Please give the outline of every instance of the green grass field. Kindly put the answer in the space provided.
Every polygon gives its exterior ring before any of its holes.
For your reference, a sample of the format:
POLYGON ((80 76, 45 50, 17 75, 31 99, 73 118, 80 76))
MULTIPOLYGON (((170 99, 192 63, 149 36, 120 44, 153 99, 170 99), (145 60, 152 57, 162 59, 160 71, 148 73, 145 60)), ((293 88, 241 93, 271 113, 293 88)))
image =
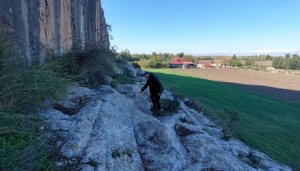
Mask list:
POLYGON ((238 112, 239 121, 235 127, 234 132, 237 137, 247 144, 267 154, 275 160, 288 165, 296 170, 300 170, 300 103, 289 102, 273 97, 247 91, 231 85, 219 82, 211 81, 182 74, 179 70, 161 69, 147 69, 147 70, 156 74, 166 88, 178 94, 193 100, 204 107, 204 112, 209 115, 215 117, 220 121, 228 119, 228 114, 223 110, 226 109, 238 112))

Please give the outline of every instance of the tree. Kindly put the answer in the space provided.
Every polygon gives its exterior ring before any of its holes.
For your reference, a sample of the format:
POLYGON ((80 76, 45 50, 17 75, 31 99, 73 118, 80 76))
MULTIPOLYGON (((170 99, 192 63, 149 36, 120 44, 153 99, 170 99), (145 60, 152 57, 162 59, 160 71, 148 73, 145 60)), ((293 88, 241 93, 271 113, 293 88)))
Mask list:
POLYGON ((236 60, 237 58, 238 57, 234 54, 232 57, 232 60, 236 60))
POLYGON ((164 66, 163 63, 163 59, 161 57, 157 56, 152 56, 149 61, 149 67, 156 68, 160 68, 164 66))
POLYGON ((180 58, 184 57, 184 53, 182 52, 181 52, 176 55, 180 57, 180 58))
POLYGON ((285 62, 285 58, 281 57, 277 57, 279 58, 274 58, 273 60, 273 64, 272 64, 274 68, 276 68, 281 69, 286 68, 285 62))
POLYGON ((137 63, 143 68, 148 68, 149 66, 149 60, 143 59, 142 59, 137 63))
POLYGON ((291 57, 291 53, 290 55, 289 53, 285 55, 285 58, 290 58, 291 57))
POLYGON ((266 60, 272 60, 273 59, 272 56, 268 55, 266 55, 266 60))
POLYGON ((235 67, 241 67, 242 65, 241 59, 240 61, 235 54, 234 56, 233 54, 231 61, 230 59, 229 64, 235 67))
POLYGON ((152 52, 151 56, 157 56, 157 53, 156 52, 152 52))
POLYGON ((127 49, 122 51, 121 51, 119 55, 121 58, 125 58, 126 60, 131 61, 132 56, 131 55, 129 50, 127 49))
POLYGON ((231 61, 230 59, 230 63, 229 61, 230 65, 231 65, 235 67, 241 67, 242 66, 242 62, 238 59, 232 59, 231 61))
POLYGON ((299 55, 295 56, 293 54, 293 57, 289 59, 289 69, 300 69, 300 57, 297 56, 299 55))
POLYGON ((193 62, 194 60, 193 56, 189 55, 185 56, 183 58, 184 61, 189 62, 193 62))

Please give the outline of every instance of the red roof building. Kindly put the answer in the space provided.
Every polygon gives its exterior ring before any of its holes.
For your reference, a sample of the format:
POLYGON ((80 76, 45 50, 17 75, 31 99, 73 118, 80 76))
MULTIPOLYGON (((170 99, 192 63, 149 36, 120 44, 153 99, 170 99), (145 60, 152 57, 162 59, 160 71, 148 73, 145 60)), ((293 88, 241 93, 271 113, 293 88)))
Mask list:
POLYGON ((169 64, 170 68, 182 68, 188 66, 194 66, 194 63, 192 62, 186 62, 182 60, 184 59, 176 58, 174 59, 172 59, 169 64))

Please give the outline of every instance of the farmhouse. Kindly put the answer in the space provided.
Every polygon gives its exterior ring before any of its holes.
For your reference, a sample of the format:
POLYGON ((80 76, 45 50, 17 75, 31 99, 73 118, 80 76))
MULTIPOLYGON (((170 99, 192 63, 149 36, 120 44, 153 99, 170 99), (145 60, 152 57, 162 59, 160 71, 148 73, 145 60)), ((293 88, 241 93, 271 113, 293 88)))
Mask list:
POLYGON ((169 67, 172 68, 191 68, 195 66, 193 62, 186 62, 182 60, 184 59, 176 58, 172 60, 171 60, 169 64, 169 67))
POLYGON ((213 67, 213 61, 211 60, 198 60, 198 62, 197 67, 202 68, 209 68, 213 67))

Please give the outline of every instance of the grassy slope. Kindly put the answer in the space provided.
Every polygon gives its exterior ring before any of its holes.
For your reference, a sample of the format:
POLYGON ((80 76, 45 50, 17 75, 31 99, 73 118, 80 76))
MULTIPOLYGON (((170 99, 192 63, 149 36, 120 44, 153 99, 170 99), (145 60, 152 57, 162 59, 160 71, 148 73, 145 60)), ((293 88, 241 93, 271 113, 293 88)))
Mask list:
POLYGON ((288 164, 294 168, 300 169, 300 104, 292 103, 250 92, 239 89, 236 87, 219 82, 206 80, 184 75, 178 71, 166 69, 152 69, 148 70, 155 73, 160 79, 165 87, 179 94, 194 100, 205 107, 205 112, 222 120, 227 119, 227 115, 224 111, 224 109, 229 109, 238 112, 240 120, 235 129, 235 132, 240 139, 257 149, 266 153, 276 160, 288 164))

